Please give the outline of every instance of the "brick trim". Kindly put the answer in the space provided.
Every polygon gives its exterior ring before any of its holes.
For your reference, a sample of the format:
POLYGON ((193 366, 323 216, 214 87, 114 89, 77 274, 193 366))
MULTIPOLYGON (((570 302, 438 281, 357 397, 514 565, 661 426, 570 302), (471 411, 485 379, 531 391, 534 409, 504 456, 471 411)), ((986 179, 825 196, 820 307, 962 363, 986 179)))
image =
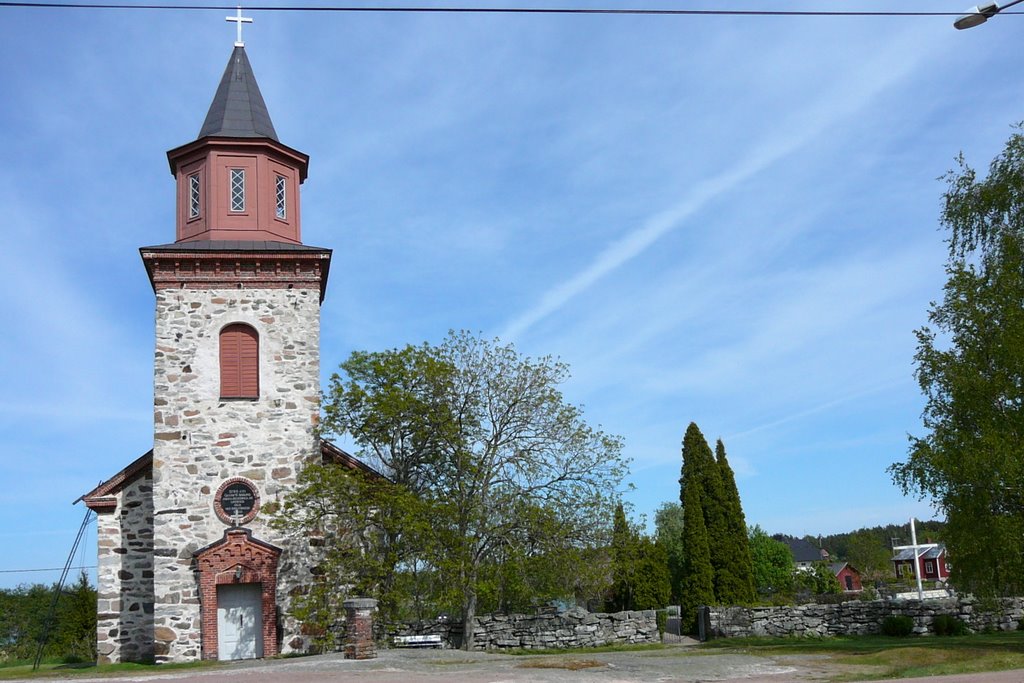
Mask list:
POLYGON ((101 514, 115 511, 117 504, 116 495, 128 484, 138 477, 144 475, 151 470, 153 453, 151 449, 106 481, 99 484, 96 488, 80 497, 75 502, 83 501, 87 507, 101 514))
POLYGON ((243 289, 314 289, 319 291, 321 302, 324 296, 331 256, 330 252, 252 252, 231 250, 208 252, 182 251, 178 252, 152 251, 142 248, 141 253, 154 291, 165 289, 205 289, 220 288, 243 289))
POLYGON ((234 525, 234 520, 227 514, 222 505, 222 496, 225 490, 233 484, 239 483, 243 484, 253 492, 255 499, 253 509, 245 516, 240 519, 239 524, 245 524, 252 521, 256 516, 259 510, 261 501, 258 487, 251 481, 242 477, 233 477, 223 482, 217 491, 214 497, 214 509, 216 514, 220 520, 227 524, 234 525))
POLYGON ((221 540, 199 550, 195 554, 199 578, 202 660, 218 660, 217 595, 217 586, 225 584, 261 584, 263 657, 272 657, 278 655, 276 607, 276 593, 278 561, 282 549, 252 538, 251 530, 239 528, 227 529, 221 540))

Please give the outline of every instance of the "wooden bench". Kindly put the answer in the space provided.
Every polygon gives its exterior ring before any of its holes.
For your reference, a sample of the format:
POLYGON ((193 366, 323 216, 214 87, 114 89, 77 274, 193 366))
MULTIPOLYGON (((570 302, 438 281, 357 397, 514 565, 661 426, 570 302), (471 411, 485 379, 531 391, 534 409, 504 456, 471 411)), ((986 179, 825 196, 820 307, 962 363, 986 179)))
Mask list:
POLYGON ((396 636, 393 641, 395 647, 402 648, 408 647, 415 648, 432 647, 439 648, 443 646, 443 641, 441 636, 437 634, 431 634, 427 635, 416 635, 396 636))

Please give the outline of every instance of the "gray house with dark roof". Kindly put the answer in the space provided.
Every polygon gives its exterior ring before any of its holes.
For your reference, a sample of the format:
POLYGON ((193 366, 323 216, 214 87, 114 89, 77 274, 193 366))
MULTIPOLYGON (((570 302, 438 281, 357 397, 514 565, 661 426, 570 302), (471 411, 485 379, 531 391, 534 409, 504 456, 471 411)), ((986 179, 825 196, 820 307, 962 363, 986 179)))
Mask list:
POLYGON ((772 538, 785 544, 788 546, 793 557, 794 563, 797 569, 806 571, 812 568, 814 563, 829 560, 829 555, 828 551, 813 544, 807 540, 793 537, 782 534, 774 534, 772 538))

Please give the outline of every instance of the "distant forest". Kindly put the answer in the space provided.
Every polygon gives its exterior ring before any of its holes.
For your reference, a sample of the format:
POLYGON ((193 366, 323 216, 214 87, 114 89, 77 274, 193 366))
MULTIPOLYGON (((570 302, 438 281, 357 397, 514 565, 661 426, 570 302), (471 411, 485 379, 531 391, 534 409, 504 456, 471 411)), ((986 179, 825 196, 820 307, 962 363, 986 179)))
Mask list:
MULTIPOLYGON (((908 545, 912 542, 909 522, 901 525, 895 524, 865 528, 850 532, 816 537, 806 536, 806 540, 826 549, 834 560, 850 561, 851 539, 856 542, 857 537, 867 537, 874 538, 880 546, 890 551, 893 544, 892 539, 898 539, 894 545, 908 545)), ((917 521, 915 525, 918 543, 942 542, 945 523, 937 520, 917 521)))
MULTIPOLYGON (((892 524, 859 529, 851 532, 818 536, 805 536, 804 539, 816 546, 827 550, 833 562, 842 561, 848 562, 861 572, 864 577, 870 579, 881 579, 892 576, 892 545, 911 545, 911 534, 909 522, 904 524, 892 524)), ((937 520, 915 522, 918 543, 943 542, 945 523, 937 520)))

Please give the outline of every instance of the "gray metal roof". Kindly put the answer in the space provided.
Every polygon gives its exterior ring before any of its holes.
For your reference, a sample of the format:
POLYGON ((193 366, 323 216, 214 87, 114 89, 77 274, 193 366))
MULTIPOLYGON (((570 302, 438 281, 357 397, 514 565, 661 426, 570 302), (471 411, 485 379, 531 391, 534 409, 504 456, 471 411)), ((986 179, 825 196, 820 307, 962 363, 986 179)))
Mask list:
POLYGON ((223 137, 258 137, 278 140, 274 127, 254 76, 244 48, 236 46, 231 55, 198 137, 216 136, 223 137))
POLYGON ((293 243, 273 241, 212 240, 196 240, 143 247, 141 251, 158 251, 174 252, 191 251, 238 251, 275 252, 286 251, 331 253, 330 249, 293 243))
MULTIPOLYGON (((930 548, 925 551, 920 553, 919 557, 926 559, 937 559, 945 550, 945 546, 940 544, 936 547, 930 548)), ((907 548, 899 551, 892 559, 894 561, 912 561, 914 557, 914 550, 911 548, 907 548)))

